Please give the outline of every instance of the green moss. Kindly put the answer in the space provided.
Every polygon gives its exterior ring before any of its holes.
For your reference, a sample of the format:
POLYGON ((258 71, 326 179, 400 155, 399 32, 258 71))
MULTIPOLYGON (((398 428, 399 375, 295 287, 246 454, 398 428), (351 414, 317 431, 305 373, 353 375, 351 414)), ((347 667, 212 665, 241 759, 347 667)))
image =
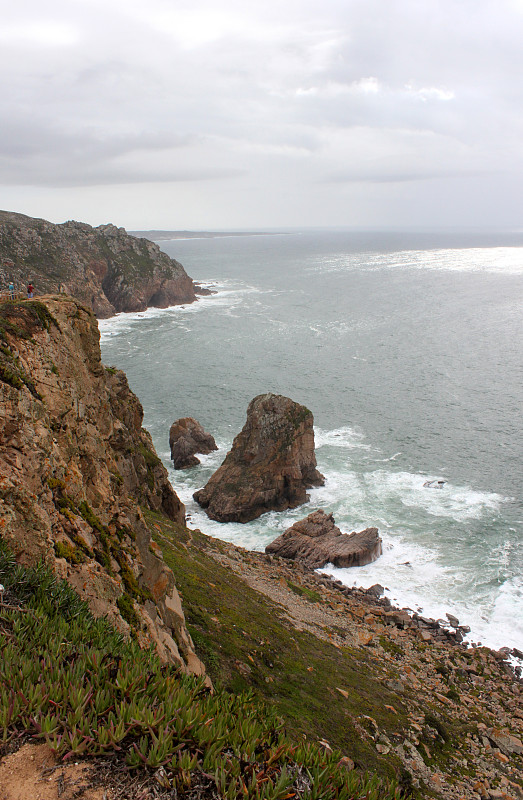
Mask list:
POLYGON ((32 300, 24 303, 24 309, 27 310, 34 320, 37 320, 43 328, 49 331, 51 326, 53 326, 60 330, 59 324, 56 319, 42 302, 32 300))
POLYGON ((392 655, 401 655, 405 652, 402 647, 390 639, 384 636, 379 636, 379 642, 381 646, 384 650, 392 655))
POLYGON ((138 451, 143 457, 148 468, 153 468, 162 463, 159 457, 145 446, 142 444, 138 444, 138 451))
POLYGON ((48 478, 47 483, 49 487, 51 490, 58 489, 65 490, 65 482, 62 480, 55 478, 51 477, 53 478, 48 478))
POLYGON ((74 547, 68 543, 59 541, 54 544, 55 555, 59 558, 63 558, 73 564, 79 564, 85 562, 85 556, 79 547, 74 547))
POLYGON ((100 520, 94 513, 86 501, 81 501, 78 505, 78 510, 83 518, 92 528, 100 533, 106 533, 106 528, 100 520))
POLYGON ((443 722, 432 713, 430 712, 425 712, 425 723, 429 726, 435 729, 445 744, 450 741, 451 737, 448 729, 443 722))
POLYGON ((319 593, 310 589, 306 587, 300 586, 295 584, 290 581, 287 581, 287 585, 293 592, 299 596, 309 600, 314 603, 322 603, 323 599, 319 593))
POLYGON ((116 603, 121 615, 128 623, 131 627, 136 629, 140 626, 139 618, 134 608, 132 597, 129 594, 125 593, 118 597, 116 603))

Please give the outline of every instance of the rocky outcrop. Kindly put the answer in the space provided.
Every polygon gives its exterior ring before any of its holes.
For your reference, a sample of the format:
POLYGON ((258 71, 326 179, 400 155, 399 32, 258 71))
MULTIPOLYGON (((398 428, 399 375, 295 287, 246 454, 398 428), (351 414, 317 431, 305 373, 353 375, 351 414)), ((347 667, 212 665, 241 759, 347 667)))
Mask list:
POLYGON ((202 426, 193 418, 187 417, 176 420, 171 426, 169 434, 169 442, 171 453, 171 457, 175 469, 183 469, 189 467, 198 465, 200 462, 195 453, 207 454, 218 449, 215 441, 212 435, 205 432, 202 426))
POLYGON ((0 283, 5 287, 11 279, 23 288, 31 280, 38 294, 64 292, 77 298, 100 318, 109 317, 118 312, 139 312, 150 306, 164 308, 171 305, 193 302, 196 298, 194 285, 181 264, 163 253, 156 243, 129 235, 124 229, 108 224, 94 228, 86 224, 74 221, 57 224, 15 213, 0 211, 0 283))
POLYGON ((330 562, 337 567, 363 566, 376 560, 382 554, 382 542, 377 528, 371 527, 357 533, 345 534, 336 526, 332 513, 326 514, 322 509, 318 509, 293 525, 265 548, 265 553, 296 560, 315 570, 330 562))
POLYGON ((265 512, 273 510, 279 511, 298 506, 309 500, 305 489, 324 484, 324 477, 317 471, 314 447, 313 415, 307 408, 281 395, 265 394, 253 399, 248 408, 246 425, 234 440, 231 451, 203 489, 198 490, 194 495, 195 500, 204 508, 210 518, 224 522, 246 522, 256 518, 265 512))
POLYGON ((0 305, 0 533, 21 563, 31 564, 43 559, 59 576, 71 583, 96 615, 108 616, 123 633, 132 631, 143 645, 155 644, 161 657, 198 673, 204 668, 194 652, 172 573, 150 535, 141 508, 163 513, 181 527, 185 523, 184 507, 168 482, 166 471, 155 452, 150 436, 142 427, 143 409, 130 390, 124 373, 101 364, 97 323, 93 313, 69 297, 61 296, 40 301, 0 305))

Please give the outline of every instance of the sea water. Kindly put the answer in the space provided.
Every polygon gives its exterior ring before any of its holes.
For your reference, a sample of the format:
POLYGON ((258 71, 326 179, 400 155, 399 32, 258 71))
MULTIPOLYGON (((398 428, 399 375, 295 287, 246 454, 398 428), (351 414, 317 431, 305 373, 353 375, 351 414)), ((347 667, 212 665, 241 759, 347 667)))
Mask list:
POLYGON ((383 540, 383 556, 367 567, 347 569, 324 568, 348 585, 382 584, 393 603, 439 619, 449 612, 471 627, 470 642, 523 648, 523 511, 521 501, 521 463, 523 244, 523 234, 308 231, 272 235, 163 241, 161 247, 182 262, 190 275, 216 292, 192 305, 118 316, 100 323, 103 362, 124 369, 145 410, 145 422, 193 525, 211 535, 259 551, 289 526, 317 507, 331 512, 344 533, 376 525, 383 540), (292 511, 266 514, 247 525, 211 522, 191 497, 218 467, 244 423, 249 400, 271 390, 306 405, 314 413, 317 466, 326 477, 325 486, 310 491, 310 503, 292 511), (201 458, 201 467, 174 471, 169 462, 168 428, 176 418, 194 416, 216 439, 220 450, 201 458), (446 481, 441 489, 423 486, 432 479, 446 481))

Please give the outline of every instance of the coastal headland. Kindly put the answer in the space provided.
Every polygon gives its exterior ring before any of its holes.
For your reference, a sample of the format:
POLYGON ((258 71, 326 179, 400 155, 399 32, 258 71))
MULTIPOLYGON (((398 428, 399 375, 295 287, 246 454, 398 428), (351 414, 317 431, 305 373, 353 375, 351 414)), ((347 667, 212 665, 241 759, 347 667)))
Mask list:
MULTIPOLYGON (((180 502, 142 424, 143 413, 122 372, 101 364, 96 316, 76 298, 60 294, 26 302, 7 302, 0 307, 1 354, 0 361, 0 543, 9 549, 21 572, 5 556, 0 603, 0 641, 4 694, 0 695, 1 720, 0 783, 5 800, 36 797, 43 777, 50 792, 41 799, 150 797, 195 799, 220 796, 217 762, 230 783, 240 765, 255 782, 253 798, 266 781, 289 780, 288 798, 309 798, 317 769, 317 787, 324 780, 356 781, 352 795, 387 799, 394 797, 513 800, 523 798, 523 686, 504 652, 464 647, 456 636, 430 621, 394 608, 375 591, 348 588, 289 559, 247 551, 189 529, 180 502), (136 717, 129 717, 120 734, 107 722, 117 746, 101 745, 107 728, 74 734, 70 727, 77 711, 89 718, 93 696, 72 669, 77 710, 70 708, 59 718, 62 700, 52 697, 56 710, 45 724, 23 705, 50 701, 42 663, 53 660, 38 640, 24 657, 36 676, 35 690, 9 693, 22 672, 10 672, 24 625, 53 613, 30 605, 28 584, 22 573, 41 562, 73 588, 96 618, 106 618, 121 635, 116 646, 129 660, 106 653, 109 680, 104 691, 118 687, 118 703, 124 703, 129 682, 142 680, 124 641, 154 648, 164 666, 151 662, 151 672, 172 680, 197 681, 190 703, 216 695, 217 709, 201 726, 207 731, 215 718, 227 720, 233 696, 250 708, 251 693, 280 717, 290 745, 266 740, 260 750, 233 749, 216 729, 216 740, 182 738, 188 763, 153 755, 165 730, 145 711, 142 738, 153 737, 141 762, 136 717), (370 787, 364 774, 378 776, 383 783, 370 787), (84 757, 85 769, 73 773, 84 757)), ((58 663, 61 670, 73 667, 81 652, 72 629, 57 628, 58 643, 69 654, 58 663)), ((109 712, 100 694, 99 720, 109 712)), ((142 691, 150 694, 157 678, 142 691)))

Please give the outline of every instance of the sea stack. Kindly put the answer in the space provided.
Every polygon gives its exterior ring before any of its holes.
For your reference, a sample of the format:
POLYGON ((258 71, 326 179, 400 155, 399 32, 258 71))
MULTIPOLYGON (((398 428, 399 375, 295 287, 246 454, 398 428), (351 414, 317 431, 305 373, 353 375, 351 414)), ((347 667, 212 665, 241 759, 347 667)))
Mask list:
POLYGON ((222 522, 248 522, 271 510, 281 511, 301 505, 308 500, 306 489, 324 484, 324 478, 316 468, 314 445, 313 415, 307 408, 284 396, 268 393, 256 397, 249 404, 245 426, 235 439, 232 446, 223 463, 203 488, 194 493, 194 499, 203 507, 210 518, 222 522))
POLYGON ((330 562, 337 567, 363 566, 376 560, 382 553, 382 541, 378 534, 378 529, 372 526, 360 532, 345 534, 336 526, 332 513, 327 514, 320 508, 293 525, 266 547, 265 553, 296 560, 313 569, 321 568, 330 562))
POLYGON ((200 461, 195 454, 207 454, 218 449, 215 441, 212 435, 207 433, 198 421, 190 417, 177 419, 172 425, 169 434, 169 442, 174 469, 183 469, 198 465, 200 461))

